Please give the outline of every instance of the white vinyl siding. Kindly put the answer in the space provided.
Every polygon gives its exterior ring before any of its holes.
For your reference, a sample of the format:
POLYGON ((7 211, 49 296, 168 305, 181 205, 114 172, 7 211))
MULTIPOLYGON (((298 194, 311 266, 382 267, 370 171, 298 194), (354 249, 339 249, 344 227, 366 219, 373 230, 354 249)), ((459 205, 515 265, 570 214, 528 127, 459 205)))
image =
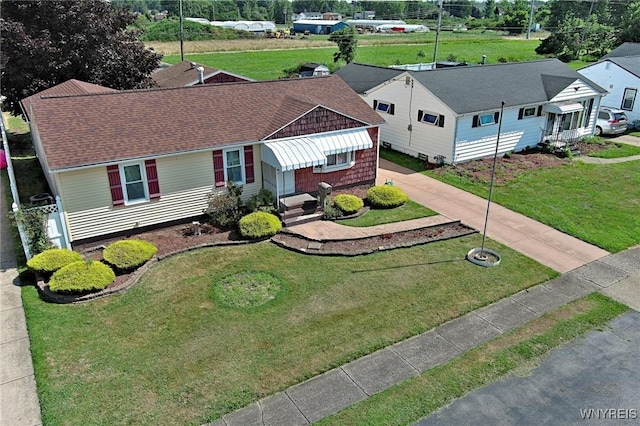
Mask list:
POLYGON ((600 95, 597 91, 590 86, 583 82, 583 81, 579 79, 572 83, 559 93, 550 100, 551 103, 559 102, 574 101, 577 99, 592 97, 600 95))
POLYGON ((405 81, 403 77, 398 81, 394 81, 383 86, 363 97, 371 106, 374 99, 384 99, 394 104, 394 115, 382 115, 387 124, 380 127, 380 138, 381 144, 390 144, 392 149, 415 157, 428 156, 429 162, 435 162, 435 156, 443 156, 448 163, 452 153, 452 142, 454 138, 454 129, 455 117, 450 109, 422 85, 415 80, 413 90, 413 96, 411 97, 411 87, 405 86, 405 81), (431 126, 418 121, 418 110, 428 111, 432 113, 439 112, 444 118, 444 127, 431 126), (408 130, 411 123, 411 131, 408 130))
MULTIPOLYGON (((603 61, 578 70, 578 72, 610 92, 604 96, 601 101, 600 105, 616 108, 620 108, 623 102, 625 89, 630 88, 636 88, 640 89, 640 77, 635 75, 613 63, 609 61, 603 61)), ((636 100, 631 111, 625 111, 629 121, 640 119, 640 103, 636 95, 636 100)))
MULTIPOLYGON (((61 190, 61 197, 67 220, 71 241, 99 236, 201 215, 207 204, 207 196, 214 188, 213 164, 211 151, 160 158, 156 160, 159 185, 162 192, 161 199, 153 203, 143 203, 114 208, 112 203, 106 167, 97 167, 62 173, 58 175, 61 190)), ((261 186, 260 149, 256 146, 254 150, 255 183, 245 185, 242 196, 245 200, 259 191, 261 186)))

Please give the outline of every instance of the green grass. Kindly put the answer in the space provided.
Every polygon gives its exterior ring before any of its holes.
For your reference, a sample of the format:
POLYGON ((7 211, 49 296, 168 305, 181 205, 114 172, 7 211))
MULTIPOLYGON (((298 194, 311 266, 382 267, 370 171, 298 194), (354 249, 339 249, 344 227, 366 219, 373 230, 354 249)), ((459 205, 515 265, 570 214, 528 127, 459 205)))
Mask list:
MULTIPOLYGON (((222 52, 185 55, 185 59, 209 66, 229 71, 259 80, 275 79, 283 75, 282 70, 291 68, 306 62, 329 64, 333 63, 333 55, 337 47, 326 48, 231 52, 222 52)), ((509 61, 524 61, 544 58, 534 52, 539 42, 535 40, 521 41, 506 40, 501 38, 456 38, 450 40, 444 39, 438 43, 438 60, 443 60, 452 55, 458 60, 479 63, 483 54, 487 56, 487 63, 497 63, 501 57, 509 61)), ((431 62, 434 45, 429 35, 424 44, 402 44, 367 46, 358 46, 354 62, 386 66, 397 63, 431 62), (420 51, 424 56, 420 57, 420 51)), ((172 64, 180 62, 180 55, 165 55, 163 61, 172 64)))
MULTIPOLYGON (((640 184, 640 160, 606 165, 597 165, 574 162, 559 167, 529 171, 516 180, 495 187, 493 193, 493 201, 580 239, 612 252, 617 252, 640 243, 640 184)), ((487 197, 487 184, 478 183, 450 172, 440 176, 432 172, 424 172, 428 175, 485 198, 487 197)))
POLYGON ((598 293, 574 302, 493 340, 443 365, 436 367, 345 409, 339 413, 321 420, 318 425, 370 425, 411 424, 472 391, 510 374, 525 375, 542 361, 551 350, 590 331, 602 328, 610 321, 628 310, 628 308, 598 293))
POLYGON ((640 131, 631 131, 633 132, 629 132, 626 134, 633 136, 640 137, 640 131))
POLYGON ((451 240, 352 258, 309 256, 282 249, 267 242, 252 245, 204 249, 176 256, 156 264, 142 280, 127 293, 78 305, 58 305, 42 302, 32 286, 22 291, 44 424, 201 424, 344 363, 421 332, 518 291, 557 276, 555 272, 495 242, 487 243, 504 256, 498 268, 480 268, 463 259, 469 248, 480 245, 479 234, 451 240), (230 308, 210 297, 213 285, 226 276, 245 271, 270 274, 282 284, 276 298, 263 306, 247 309, 230 308))
POLYGON ((391 209, 372 209, 358 218, 348 219, 338 221, 338 224, 356 227, 365 227, 421 218, 439 214, 413 201, 409 201, 402 206, 391 209))
POLYGON ((589 154, 590 157, 593 157, 609 159, 627 157, 631 156, 640 155, 640 146, 636 146, 622 143, 618 143, 616 142, 610 147, 601 151, 589 154))
POLYGON ((421 172, 426 170, 425 165, 423 161, 417 158, 391 149, 381 148, 380 151, 380 158, 390 161, 394 163, 415 171, 421 172))

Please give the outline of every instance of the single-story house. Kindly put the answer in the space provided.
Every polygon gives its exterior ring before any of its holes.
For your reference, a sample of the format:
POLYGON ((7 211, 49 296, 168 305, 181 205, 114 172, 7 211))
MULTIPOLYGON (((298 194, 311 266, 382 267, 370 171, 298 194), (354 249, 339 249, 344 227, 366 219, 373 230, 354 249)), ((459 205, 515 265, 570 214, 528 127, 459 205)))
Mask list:
POLYGON ((607 91, 554 58, 539 61, 445 68, 422 71, 404 70, 352 63, 335 72, 375 110, 383 116, 388 125, 381 129, 381 145, 432 162, 455 163, 492 156, 495 152, 499 128, 501 128, 498 153, 518 151, 546 142, 558 147, 587 135, 593 135, 596 114, 602 97, 607 91), (504 110, 501 118, 500 112, 504 101, 504 110))
POLYGON ((324 34, 326 35, 342 29, 348 26, 347 24, 341 21, 329 20, 298 20, 293 22, 293 28, 295 33, 304 33, 307 31, 312 34, 324 34))
MULTIPOLYGON (((635 56, 614 56, 608 57, 578 70, 580 74, 593 81, 607 90, 609 93, 602 98, 602 105, 620 109, 625 111, 629 121, 640 120, 640 55, 635 56)), ((639 47, 640 43, 636 43, 639 47)))
POLYGON ((194 62, 186 61, 182 61, 168 67, 159 69, 150 75, 157 87, 170 87, 191 86, 199 84, 214 84, 247 81, 253 81, 253 79, 222 70, 201 65, 194 62))
POLYGON ((336 75, 309 79, 291 79, 141 90, 116 91, 92 87, 84 93, 66 93, 60 88, 24 99, 22 103, 27 115, 36 152, 53 194, 60 197, 70 241, 75 242, 160 224, 199 217, 206 207, 209 194, 225 190, 226 183, 231 180, 243 185, 243 198, 248 198, 266 187, 279 199, 287 195, 316 192, 322 181, 336 188, 375 182, 377 172, 379 127, 385 121, 336 75))

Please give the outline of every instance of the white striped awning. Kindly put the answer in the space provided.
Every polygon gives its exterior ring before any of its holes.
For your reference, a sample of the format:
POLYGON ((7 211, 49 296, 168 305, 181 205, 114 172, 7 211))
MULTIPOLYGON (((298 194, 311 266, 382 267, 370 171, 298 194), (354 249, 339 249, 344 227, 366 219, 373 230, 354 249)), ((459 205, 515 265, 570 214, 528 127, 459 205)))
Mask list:
POLYGON ((283 140, 265 143, 262 150, 262 161, 281 171, 289 171, 309 167, 323 165, 326 163, 326 156, 320 148, 312 141, 308 138, 297 138, 293 139, 283 140))
POLYGON ((289 171, 314 166, 325 165, 327 155, 373 148, 373 143, 366 129, 358 128, 334 133, 266 142, 262 150, 262 161, 281 171, 289 171))
POLYGON ((543 110, 547 112, 558 114, 567 114, 573 112, 582 111, 584 108, 582 104, 578 103, 553 103, 544 105, 543 110))

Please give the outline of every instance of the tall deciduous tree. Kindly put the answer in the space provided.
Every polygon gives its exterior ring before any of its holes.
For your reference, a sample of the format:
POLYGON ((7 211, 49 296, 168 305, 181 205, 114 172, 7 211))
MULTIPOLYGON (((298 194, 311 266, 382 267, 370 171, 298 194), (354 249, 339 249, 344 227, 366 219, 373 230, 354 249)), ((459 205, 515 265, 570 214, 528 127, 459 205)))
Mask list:
POLYGON ((109 3, 98 0, 49 0, 45 1, 15 1, 2 3, 2 17, 0 21, 0 35, 2 43, 0 66, 2 77, 2 93, 11 112, 16 115, 21 114, 19 100, 72 78, 116 89, 130 89, 151 87, 150 73, 159 65, 161 55, 147 49, 138 39, 138 32, 126 28, 134 22, 134 16, 126 10, 112 7, 109 3))
POLYGON ((329 40, 336 43, 338 46, 339 51, 334 53, 334 62, 337 62, 341 59, 348 63, 352 62, 355 57, 357 45, 357 34, 354 28, 346 27, 330 34, 329 40))
POLYGON ((640 0, 630 4, 626 12, 623 16, 619 27, 620 31, 618 38, 618 43, 629 42, 640 42, 640 0))

